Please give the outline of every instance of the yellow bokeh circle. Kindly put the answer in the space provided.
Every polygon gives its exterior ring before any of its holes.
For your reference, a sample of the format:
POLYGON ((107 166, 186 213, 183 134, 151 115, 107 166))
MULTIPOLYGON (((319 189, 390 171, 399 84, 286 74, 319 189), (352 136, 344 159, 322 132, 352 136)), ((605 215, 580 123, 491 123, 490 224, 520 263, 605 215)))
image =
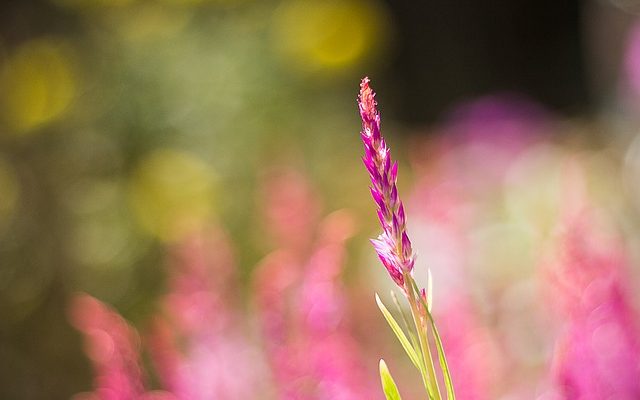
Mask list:
POLYGON ((356 0, 291 0, 282 4, 275 14, 273 21, 273 44, 277 52, 293 65, 308 71, 334 70, 350 67, 358 63, 380 45, 387 25, 386 17, 380 8, 375 6, 373 2, 367 2, 356 0))
POLYGON ((63 115, 71 103, 76 92, 76 84, 68 46, 62 42, 51 39, 38 39, 26 43, 19 47, 15 53, 10 56, 0 77, 1 99, 0 110, 4 121, 12 132, 19 134, 27 133, 44 124, 54 120, 63 115))
POLYGON ((148 154, 139 164, 132 175, 129 185, 129 197, 132 208, 137 221, 144 230, 163 240, 170 241, 180 239, 185 234, 202 226, 212 216, 214 196, 214 178, 212 170, 204 161, 189 153, 171 149, 160 149, 148 154))

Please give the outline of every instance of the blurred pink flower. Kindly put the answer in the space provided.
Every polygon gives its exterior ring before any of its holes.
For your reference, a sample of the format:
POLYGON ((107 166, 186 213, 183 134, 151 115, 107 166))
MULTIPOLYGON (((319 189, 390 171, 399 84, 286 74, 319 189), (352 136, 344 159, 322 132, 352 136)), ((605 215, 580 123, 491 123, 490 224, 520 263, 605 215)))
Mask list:
MULTIPOLYGON (((489 328, 485 325, 469 295, 468 268, 469 239, 468 232, 473 228, 468 195, 454 177, 443 174, 434 174, 429 178, 422 180, 409 198, 408 206, 413 216, 414 249, 422 254, 426 254, 435 278, 438 290, 434 295, 434 310, 451 373, 457 399, 463 400, 495 399, 497 392, 501 366, 500 353, 489 328)), ((416 266, 416 274, 421 273, 427 275, 425 271, 416 266)))
POLYGON ((239 318, 240 314, 230 300, 238 297, 234 295, 239 286, 232 280, 235 270, 228 241, 222 232, 217 229, 193 234, 175 249, 169 281, 169 292, 164 299, 164 316, 156 318, 149 342, 152 357, 162 384, 179 399, 242 399, 259 397, 264 386, 261 382, 262 362, 255 347, 246 335, 245 326, 239 318))
MULTIPOLYGON (((615 399, 640 399, 640 333, 637 314, 630 301, 628 289, 628 263, 624 247, 616 236, 608 233, 606 227, 598 223, 595 211, 587 206, 582 189, 574 187, 569 199, 557 240, 557 251, 544 270, 550 293, 548 297, 554 300, 559 315, 562 320, 562 334, 556 345, 553 363, 552 376, 558 392, 566 399, 576 400, 615 399)), ((572 179, 574 186, 580 186, 581 176, 574 173, 572 179)))
MULTIPOLYGON (((474 195, 473 203, 479 203, 486 194, 495 196, 495 191, 502 185, 511 165, 528 150, 545 140, 553 127, 552 115, 538 104, 519 95, 507 93, 500 93, 481 97, 458 105, 443 124, 437 128, 438 136, 428 142, 421 138, 409 146, 412 166, 422 180, 435 178, 434 184, 454 185, 460 187, 459 193, 463 193, 467 196, 474 195)), ((421 187, 429 188, 428 184, 421 187)))
MULTIPOLYGON (((305 252, 294 242, 281 242, 280 248, 264 259, 257 269, 255 291, 262 328, 264 344, 277 390, 277 398, 290 400, 305 399, 330 400, 343 400, 376 398, 371 389, 376 385, 365 377, 358 352, 359 346, 352 337, 348 325, 345 293, 340 281, 345 250, 344 243, 353 233, 353 220, 344 210, 331 215, 324 220, 318 232, 313 248, 305 252)), ((312 237, 315 230, 313 224, 306 224, 300 234, 312 237)), ((285 173, 279 177, 285 180, 295 176, 296 184, 303 184, 299 176, 285 173)), ((287 231, 287 227, 272 225, 268 226, 272 232, 287 231)), ((288 224, 288 219, 270 219, 275 224, 288 224)), ((290 203, 291 210, 304 210, 304 206, 290 203)), ((267 201, 265 205, 268 209, 272 204, 267 201)), ((297 201, 309 201, 307 197, 297 201)), ((279 187, 288 186, 282 182, 279 187)))
POLYGON ((279 248, 285 247, 299 253, 308 251, 313 239, 314 229, 318 222, 320 203, 309 182, 301 173, 289 168, 274 168, 266 173, 263 179, 261 199, 264 199, 261 203, 269 236, 275 246, 279 248))
POLYGON ((95 392, 76 395, 75 399, 117 400, 129 400, 174 399, 170 394, 161 392, 149 392, 145 390, 139 356, 139 339, 135 330, 116 312, 98 300, 86 294, 80 294, 75 296, 70 306, 70 319, 73 325, 85 336, 85 350, 94 367, 95 379, 95 392))
POLYGON ((624 83, 631 89, 631 93, 636 98, 640 96, 640 22, 636 22, 631 28, 628 35, 626 53, 624 61, 624 83))
POLYGON ((348 322, 346 295, 340 279, 344 261, 344 241, 353 234, 353 222, 350 215, 345 212, 335 212, 324 220, 317 246, 308 262, 300 290, 300 298, 301 310, 306 314, 303 323, 303 329, 308 341, 307 349, 310 362, 318 382, 318 399, 346 400, 368 398, 373 398, 372 384, 366 379, 358 352, 359 346, 350 333, 348 322))

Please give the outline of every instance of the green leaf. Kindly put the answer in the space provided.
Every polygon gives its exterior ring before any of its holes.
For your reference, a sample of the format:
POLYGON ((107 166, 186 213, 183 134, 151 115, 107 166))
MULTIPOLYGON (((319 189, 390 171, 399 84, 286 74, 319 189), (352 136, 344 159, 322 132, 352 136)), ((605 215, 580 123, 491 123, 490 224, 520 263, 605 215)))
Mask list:
POLYGON ((439 361, 443 373, 445 384, 447 391, 447 398, 451 400, 455 400, 455 395, 452 381, 445 355, 441 339, 432 316, 430 312, 428 312, 430 321, 432 328, 436 344, 439 361))
POLYGON ((433 280, 430 268, 428 268, 427 271, 428 275, 427 292, 427 304, 429 313, 431 313, 433 305, 433 280))
POLYGON ((399 314, 401 315, 404 325, 409 337, 411 343, 414 349, 420 348, 419 343, 415 335, 411 330, 411 326, 408 321, 409 321, 403 309, 400 304, 398 299, 394 291, 390 291, 390 294, 394 303, 395 304, 399 314))
POLYGON ((393 331, 400 342, 402 346, 414 365, 419 370, 421 370, 420 359, 414 347, 410 343, 405 334, 391 314, 384 305, 380 299, 377 292, 375 296, 377 305, 393 331))
POLYGON ((440 335, 438 331, 433 317, 428 306, 420 295, 420 291, 414 281, 413 286, 414 290, 421 302, 423 307, 426 311, 433 333, 434 338, 437 348, 439 362, 443 375, 447 392, 447 399, 451 400, 455 400, 455 395, 453 385, 444 350, 440 335))
POLYGON ((383 359, 381 359, 379 365, 380 376, 382 385, 383 391, 387 400, 402 400, 398 390, 396 385, 388 369, 386 364, 383 359))

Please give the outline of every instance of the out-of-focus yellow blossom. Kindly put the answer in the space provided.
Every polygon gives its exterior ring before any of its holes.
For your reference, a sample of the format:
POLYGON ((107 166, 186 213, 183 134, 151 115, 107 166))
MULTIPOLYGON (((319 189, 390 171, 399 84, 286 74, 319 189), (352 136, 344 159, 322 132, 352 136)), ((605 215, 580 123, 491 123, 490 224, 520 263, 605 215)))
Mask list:
POLYGON ((12 215, 15 209, 19 195, 18 183, 14 173, 10 165, 0 157, 0 225, 12 215))
POLYGON ((20 134, 31 132, 38 127, 62 116, 70 105, 76 92, 77 83, 75 79, 68 46, 59 40, 49 39, 38 39, 23 44, 8 60, 0 80, 1 113, 4 121, 13 132, 20 134))
POLYGON ((138 222, 146 231, 166 241, 176 240, 206 222, 212 214, 214 195, 214 181, 213 174, 209 166, 195 156, 187 153, 171 149, 161 149, 151 153, 140 162, 131 179, 129 189, 130 201, 138 222))
POLYGON ((284 3, 276 12, 273 22, 273 44, 277 52, 296 67, 308 71, 338 70, 353 66, 371 53, 378 46, 385 35, 386 17, 379 7, 372 2, 366 2, 355 0, 292 0, 284 3))

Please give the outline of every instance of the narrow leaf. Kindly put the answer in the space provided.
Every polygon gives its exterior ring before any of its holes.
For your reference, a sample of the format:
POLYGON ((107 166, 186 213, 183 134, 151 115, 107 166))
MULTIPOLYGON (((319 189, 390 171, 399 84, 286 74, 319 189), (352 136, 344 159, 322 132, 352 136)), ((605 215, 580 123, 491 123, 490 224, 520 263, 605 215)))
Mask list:
POLYGON ((429 313, 431 313, 433 305, 433 281, 432 274, 430 268, 428 268, 427 271, 428 275, 427 290, 427 304, 429 313))
POLYGON ((388 369, 386 364, 383 359, 381 359, 379 365, 380 376, 382 385, 383 391, 387 400, 402 400, 398 390, 396 385, 388 369))
POLYGON ((408 321, 409 320, 405 312, 401 306, 397 297, 394 291, 390 291, 391 296, 394 303, 398 311, 401 316, 406 330, 410 340, 413 347, 416 351, 417 355, 420 356, 417 351, 420 347, 419 343, 414 333, 411 328, 411 326, 408 321))
POLYGON ((421 371, 420 363, 418 355, 415 350, 410 343, 405 334, 391 314, 384 305, 376 293, 376 302, 380 310, 398 339, 407 354, 416 368, 421 371))
POLYGON ((420 295, 420 291, 414 281, 413 283, 414 291, 417 293, 423 307, 426 311, 429 322, 432 328, 434 338, 437 348, 438 357, 440 366, 441 367, 447 391, 447 399, 451 400, 455 400, 455 395, 453 385, 444 350, 442 342, 433 317, 424 299, 420 295))

